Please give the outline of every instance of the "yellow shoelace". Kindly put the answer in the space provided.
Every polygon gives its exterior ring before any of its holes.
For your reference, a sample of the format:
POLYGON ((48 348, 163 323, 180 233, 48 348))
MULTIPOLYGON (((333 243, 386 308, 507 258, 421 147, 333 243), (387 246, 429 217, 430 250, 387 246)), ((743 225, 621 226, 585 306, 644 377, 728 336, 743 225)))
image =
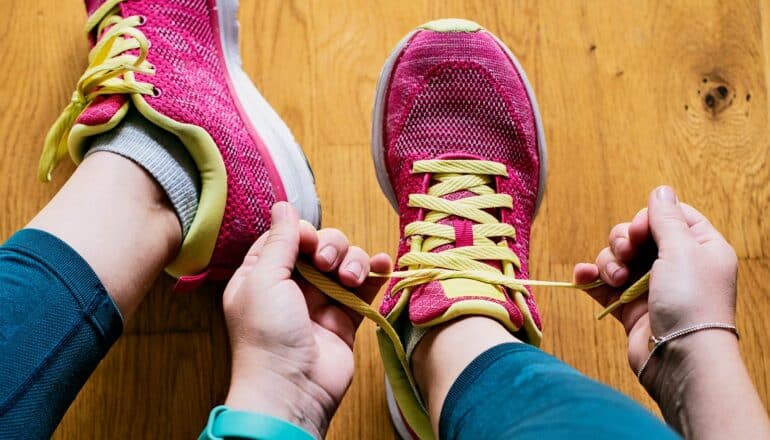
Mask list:
MULTIPOLYGON (((411 249, 398 260, 397 267, 408 269, 385 274, 370 273, 370 276, 400 278, 392 289, 392 294, 433 281, 457 278, 469 279, 497 286, 504 286, 528 296, 525 286, 545 286, 589 290, 605 284, 600 280, 587 284, 517 279, 514 275, 514 268, 520 268, 520 260, 507 245, 506 239, 515 239, 516 231, 511 225, 503 224, 485 209, 511 209, 513 201, 510 195, 496 193, 490 185, 495 176, 507 176, 506 166, 497 162, 469 160, 427 160, 414 162, 412 173, 431 173, 435 182, 429 189, 427 194, 411 194, 408 206, 428 210, 423 220, 413 222, 405 227, 404 235, 410 238, 411 249), (473 230, 474 245, 431 253, 436 247, 455 242, 455 231, 453 227, 435 223, 449 216, 454 216, 474 221, 473 230), (477 195, 453 201, 441 197, 464 189, 477 195), (484 262, 500 261, 502 271, 484 262)), ((296 267, 300 275, 330 297, 375 322, 393 343, 399 360, 408 372, 408 364, 403 346, 396 331, 387 319, 354 294, 307 263, 299 261, 296 267)), ((623 292, 620 298, 597 315, 598 320, 648 291, 649 277, 647 273, 623 292)))
POLYGON ((154 73, 154 67, 146 61, 148 51, 150 44, 146 37, 137 27, 143 25, 143 18, 138 16, 123 18, 119 16, 117 6, 122 0, 108 0, 92 14, 86 25, 86 31, 90 32, 97 26, 98 41, 89 54, 89 65, 79 80, 70 102, 63 111, 47 134, 39 164, 38 177, 41 181, 50 181, 52 171, 68 152, 67 142, 69 134, 75 121, 87 106, 100 95, 137 93, 147 95, 156 94, 154 85, 135 81, 133 73, 137 72, 150 75, 154 73), (124 53, 134 49, 139 49, 138 56, 124 53))

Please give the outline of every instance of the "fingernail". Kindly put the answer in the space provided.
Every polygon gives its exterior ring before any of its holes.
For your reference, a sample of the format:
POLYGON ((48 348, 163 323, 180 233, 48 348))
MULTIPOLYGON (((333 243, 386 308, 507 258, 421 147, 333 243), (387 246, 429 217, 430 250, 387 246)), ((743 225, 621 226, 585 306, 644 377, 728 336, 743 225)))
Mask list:
POLYGON ((326 262, 330 265, 334 263, 337 257, 337 249, 330 245, 325 247, 319 252, 319 256, 326 262))
POLYGON ((621 266, 614 262, 609 262, 606 267, 606 271, 609 276, 612 280, 615 280, 617 275, 622 268, 621 266))
POLYGON ((656 197, 661 201, 667 203, 674 204, 677 200, 673 188, 666 186, 659 186, 656 191, 656 197))
POLYGON ((356 279, 360 279, 363 273, 363 268, 361 264, 357 261, 351 261, 346 267, 346 271, 347 271, 353 275, 354 275, 356 279))
POLYGON ((314 225, 307 221, 303 219, 300 219, 300 223, 305 225, 315 230, 316 228, 314 225))

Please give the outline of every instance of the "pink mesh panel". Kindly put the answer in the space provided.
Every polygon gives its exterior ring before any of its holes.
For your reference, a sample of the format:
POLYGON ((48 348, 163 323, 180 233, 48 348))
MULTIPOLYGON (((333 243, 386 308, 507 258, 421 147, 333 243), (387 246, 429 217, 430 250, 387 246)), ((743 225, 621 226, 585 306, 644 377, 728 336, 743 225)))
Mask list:
POLYGON ((91 126, 100 125, 108 122, 127 101, 126 95, 103 95, 96 98, 80 115, 76 121, 77 124, 82 124, 91 126))
POLYGON ((212 5, 213 0, 165 0, 149 2, 126 2, 121 4, 122 16, 143 15, 147 22, 140 28, 152 43, 147 60, 157 68, 154 76, 137 75, 137 80, 154 84, 161 92, 159 97, 146 97, 150 107, 176 121, 200 126, 209 133, 219 148, 227 171, 228 189, 225 213, 211 263, 213 268, 235 268, 240 264, 247 250, 256 238, 269 227, 270 208, 276 201, 274 185, 281 182, 271 182, 268 168, 273 166, 269 158, 263 158, 257 143, 261 140, 252 138, 229 91, 214 24, 217 19, 212 5))
POLYGON ((409 304, 409 317, 411 321, 417 324, 426 323, 441 316, 453 304, 469 300, 482 300, 492 302, 501 306, 507 311, 512 323, 517 327, 521 327, 523 320, 522 314, 512 302, 508 301, 498 301, 487 297, 477 296, 469 296, 454 298, 448 298, 444 293, 440 283, 436 282, 432 282, 418 289, 413 294, 409 304))
POLYGON ((85 0, 85 4, 87 13, 89 16, 105 2, 107 0, 85 0))
MULTIPOLYGON (((255 239, 269 227, 270 207, 279 199, 284 199, 282 184, 261 140, 244 118, 238 103, 229 88, 227 72, 219 43, 215 0, 166 0, 142 1, 126 0, 120 4, 120 16, 143 16, 147 20, 139 28, 151 43, 147 60, 155 66, 156 75, 135 75, 138 81, 152 84, 161 92, 158 97, 145 96, 146 101, 157 112, 181 123, 199 126, 211 136, 218 147, 226 168, 228 182, 225 212, 208 273, 227 274, 241 264, 244 255, 255 239)), ((95 100, 79 117, 78 123, 93 125, 107 122, 126 101, 127 96, 113 95, 95 100)), ((86 8, 90 16, 105 0, 86 0, 86 8)))
MULTIPOLYGON (((409 194, 424 192, 423 176, 411 175, 413 161, 452 155, 469 155, 506 164, 510 176, 496 180, 497 191, 513 196, 514 208, 499 213, 501 220, 514 226, 517 232, 517 240, 509 245, 523 263, 518 277, 528 278, 528 252, 529 234, 538 190, 539 158, 534 112, 519 73, 497 42, 488 33, 441 33, 423 30, 412 38, 399 57, 390 79, 384 123, 386 164, 398 201, 401 213, 401 228, 418 218, 420 212, 407 206, 409 194)), ((423 320, 440 315, 454 300, 437 298, 443 295, 439 283, 431 283, 414 291, 410 304, 410 318, 423 320)), ((380 310, 387 314, 398 300, 390 296, 388 289, 380 310)), ((511 313, 512 321, 521 323, 521 315, 511 302, 505 307, 516 311, 511 313)), ((540 322, 535 304, 530 295, 530 309, 538 327, 540 322)), ((399 256, 409 250, 402 239, 399 256)), ((455 199, 469 194, 453 194, 447 198, 455 199)), ((443 223, 451 223, 451 217, 443 223)))

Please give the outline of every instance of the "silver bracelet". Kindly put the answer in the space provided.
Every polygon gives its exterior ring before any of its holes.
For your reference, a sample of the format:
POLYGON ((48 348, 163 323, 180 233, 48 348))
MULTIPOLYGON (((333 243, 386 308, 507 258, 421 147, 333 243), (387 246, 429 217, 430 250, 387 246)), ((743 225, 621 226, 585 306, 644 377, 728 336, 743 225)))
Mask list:
POLYGON ((735 325, 717 322, 709 322, 688 327, 674 332, 666 336, 658 338, 653 335, 650 336, 649 341, 649 347, 650 351, 647 357, 640 367, 637 373, 637 377, 641 382, 641 377, 649 362, 659 348, 669 341, 676 338, 705 329, 722 329, 731 331, 739 338, 741 338, 735 325))

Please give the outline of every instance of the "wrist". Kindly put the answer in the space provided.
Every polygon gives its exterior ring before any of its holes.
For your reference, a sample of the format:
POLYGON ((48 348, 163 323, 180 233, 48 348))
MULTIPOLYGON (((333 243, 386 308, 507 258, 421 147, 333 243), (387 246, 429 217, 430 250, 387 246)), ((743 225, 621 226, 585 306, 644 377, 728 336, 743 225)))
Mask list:
POLYGON ((698 388, 700 383, 714 376, 715 370, 741 364, 737 336, 729 331, 721 329, 705 329, 669 341, 662 347, 641 378, 642 384, 659 405, 667 421, 675 426, 679 425, 677 415, 689 394, 698 388))
POLYGON ((318 438, 323 438, 336 405, 328 394, 319 386, 311 382, 302 370, 287 360, 272 354, 259 352, 246 355, 234 356, 231 381, 225 405, 234 410, 254 412, 269 415, 286 421, 301 427, 318 438))

